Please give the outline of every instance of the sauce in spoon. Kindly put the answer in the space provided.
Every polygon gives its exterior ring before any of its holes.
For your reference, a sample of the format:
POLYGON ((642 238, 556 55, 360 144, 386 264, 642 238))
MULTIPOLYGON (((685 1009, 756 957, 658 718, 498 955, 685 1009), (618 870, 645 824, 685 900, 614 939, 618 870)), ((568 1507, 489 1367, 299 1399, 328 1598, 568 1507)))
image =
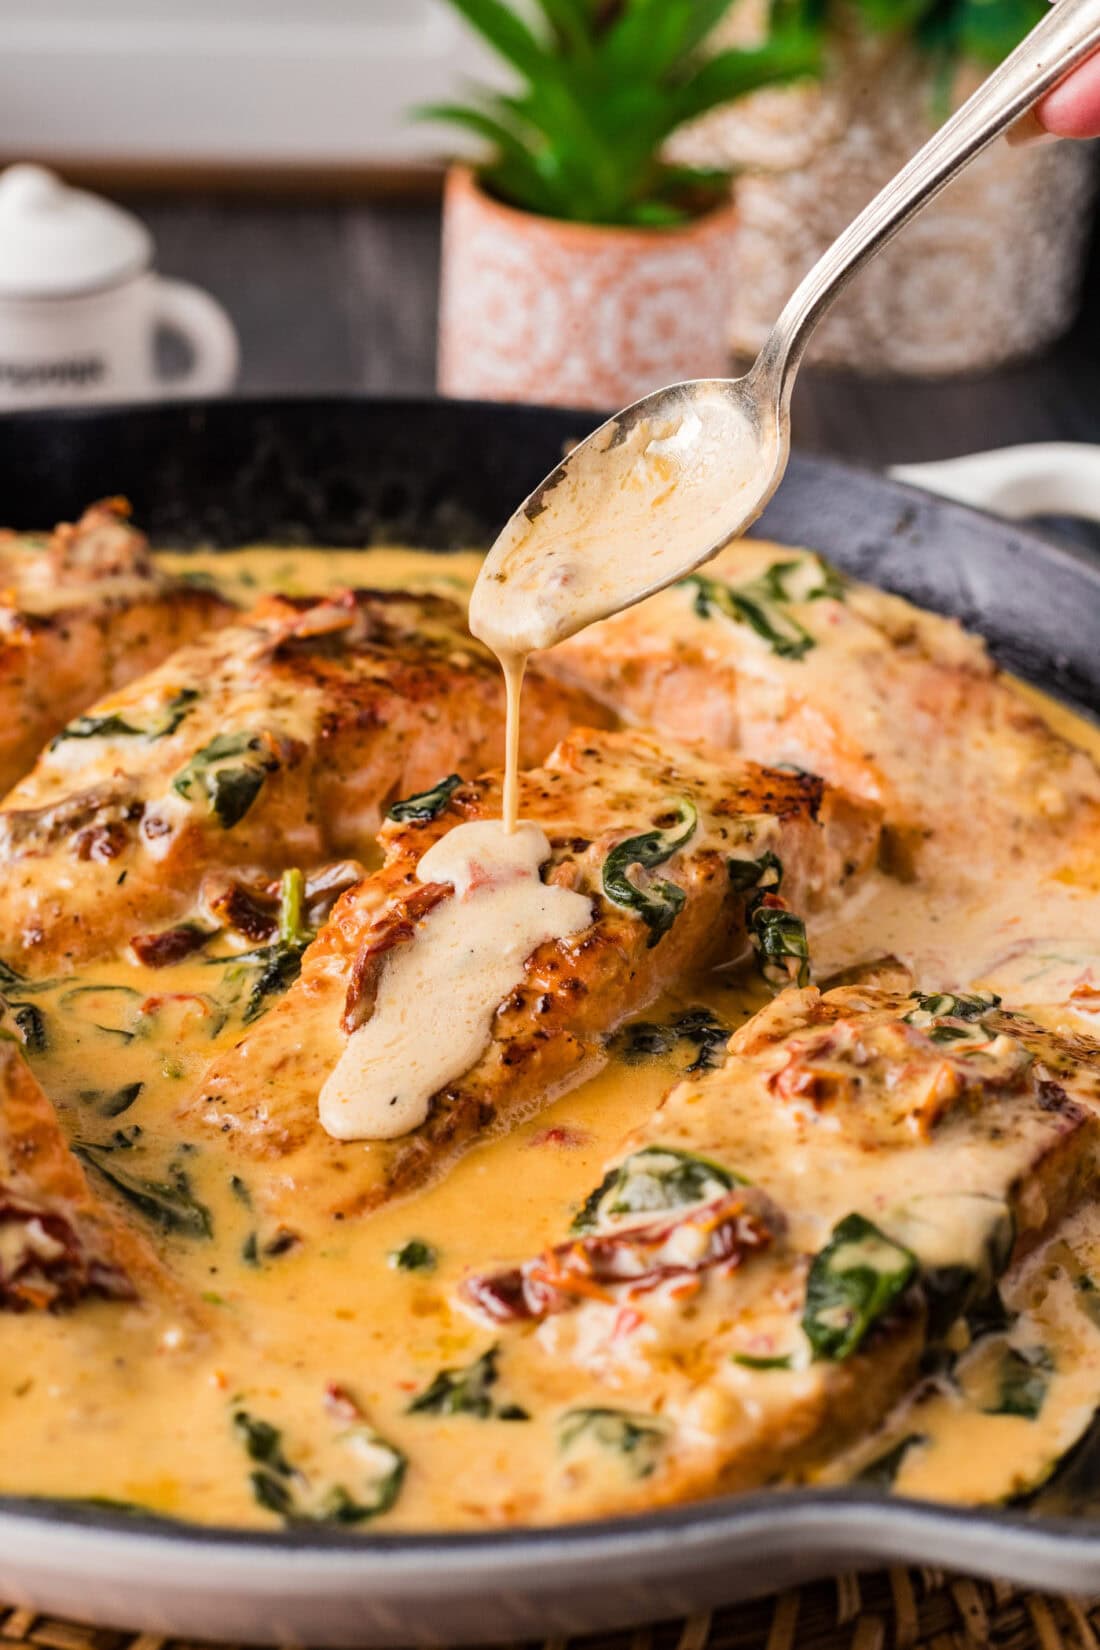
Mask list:
POLYGON ((472 632, 496 654, 506 678, 508 726, 503 816, 506 833, 516 828, 520 697, 526 661, 531 651, 547 649, 594 622, 624 609, 689 573, 700 561, 699 522, 705 523, 704 548, 714 534, 713 548, 752 521, 744 499, 759 489, 760 439, 717 384, 696 386, 679 403, 666 398, 658 415, 626 409, 592 437, 517 510, 488 554, 472 592, 468 617, 472 632))

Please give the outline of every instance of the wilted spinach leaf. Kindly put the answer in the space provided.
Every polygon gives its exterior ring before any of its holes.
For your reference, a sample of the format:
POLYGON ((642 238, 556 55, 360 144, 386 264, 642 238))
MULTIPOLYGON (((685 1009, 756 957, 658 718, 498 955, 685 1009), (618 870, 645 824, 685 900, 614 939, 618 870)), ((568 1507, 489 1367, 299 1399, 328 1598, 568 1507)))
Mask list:
POLYGON ((728 876, 732 887, 739 891, 747 891, 755 889, 767 889, 776 893, 782 885, 783 871, 782 863, 772 850, 768 850, 757 859, 730 858, 727 863, 728 876))
POLYGON ((143 730, 128 723, 119 714, 109 714, 103 716, 81 715, 61 729, 50 742, 49 750, 53 750, 66 741, 105 737, 139 736, 143 730))
POLYGON ((633 881, 628 872, 634 867, 651 870, 672 858, 694 835, 698 822, 697 808, 689 798, 682 798, 670 805, 677 817, 677 826, 670 828, 661 828, 624 840, 611 850, 603 866, 602 885, 605 896, 618 906, 634 911, 649 928, 648 946, 652 949, 671 928, 687 900, 684 890, 675 884, 660 879, 644 886, 633 881))
POLYGON ((433 1246, 420 1239, 413 1238, 389 1254, 389 1264, 395 1270, 430 1272, 434 1270, 437 1263, 437 1253, 433 1246))
POLYGON ((612 1039, 611 1046, 616 1054, 630 1064, 671 1053, 679 1042, 685 1041, 695 1049, 694 1057, 684 1069, 688 1074, 711 1069, 717 1066, 731 1034, 731 1028, 722 1022, 708 1009, 700 1007, 685 1010, 672 1016, 666 1024, 638 1021, 627 1025, 612 1039))
POLYGON ((188 714, 193 702, 200 697, 198 689, 183 688, 165 704, 163 721, 148 728, 135 726, 116 713, 99 716, 92 714, 81 715, 62 728, 51 742, 49 748, 53 750, 66 741, 96 738, 143 737, 155 740, 168 736, 176 730, 188 714))
POLYGON ((864 1216, 854 1212, 837 1224, 828 1243, 813 1260, 808 1279, 802 1325, 817 1358, 840 1362, 856 1352, 873 1326, 901 1296, 916 1276, 918 1263, 911 1252, 888 1238, 864 1216))
POLYGON ((223 733, 217 736, 196 753, 172 781, 172 790, 187 800, 203 798, 223 829, 231 829, 245 817, 259 793, 265 781, 278 764, 259 735, 223 733))
POLYGON ((558 1424, 558 1446, 564 1453, 589 1440, 602 1449, 620 1456, 631 1476, 641 1478, 650 1476, 656 1468, 669 1434, 668 1424, 655 1417, 607 1407, 578 1407, 563 1413, 558 1424))
POLYGON ((461 776, 453 772, 430 789, 394 803, 388 811, 387 818, 398 823, 425 823, 435 819, 447 806, 453 793, 463 782, 461 776))
POLYGON ((748 914, 751 941, 757 953, 761 973, 767 982, 778 990, 793 983, 804 988, 810 981, 810 956, 808 939, 804 922, 792 911, 780 905, 774 906, 761 902, 754 905, 748 914))
POLYGON ((113 1091, 82 1091, 81 1098, 93 1104, 97 1114, 105 1118, 112 1119, 124 1114, 135 1102, 140 1095, 144 1086, 143 1082, 136 1081, 113 1091))
POLYGON ((89 1143, 79 1143, 73 1146, 78 1155, 98 1171, 118 1193, 149 1219, 166 1231, 194 1238, 210 1238, 214 1232, 210 1210, 193 1196, 186 1173, 177 1166, 169 1170, 170 1178, 162 1180, 144 1179, 112 1158, 113 1148, 89 1143))
POLYGON ((998 1371, 998 1396, 996 1402, 983 1412, 990 1414, 1019 1416, 1028 1419, 1037 1419, 1045 1400, 1054 1363, 1050 1350, 1042 1346, 1019 1348, 1006 1346, 1003 1350, 998 1371))
POLYGON ((915 994, 916 1007, 904 1017, 907 1022, 917 1024, 925 1023, 921 1017, 926 1016, 930 1019, 953 1018, 972 1021, 1000 1006, 1001 998, 993 992, 973 994, 949 993, 915 994))
POLYGON ((572 1223, 572 1230, 577 1233, 587 1232, 623 1217, 651 1212, 655 1214, 710 1201, 740 1182, 740 1178, 712 1161, 673 1147, 650 1146, 633 1153, 609 1171, 587 1199, 572 1223))
POLYGON ((469 1365, 461 1368, 441 1370, 426 1388, 409 1403, 407 1412, 451 1416, 466 1414, 482 1419, 529 1420, 526 1412, 515 1404, 495 1405, 490 1393, 498 1380, 497 1362, 500 1348, 493 1346, 469 1365))
POLYGON ((703 574, 692 574, 683 583, 695 590, 694 608, 698 616, 705 619, 716 613, 735 623, 746 624, 767 643, 778 657, 800 661, 816 644, 816 639, 788 608, 790 603, 829 597, 843 600, 844 586, 838 574, 821 557, 809 556, 774 563, 758 579, 736 586, 703 574))
POLYGON ((382 1514, 392 1508, 400 1491, 407 1465, 404 1455, 364 1422, 357 1422, 345 1430, 338 1441, 346 1447, 358 1480, 354 1494, 343 1483, 316 1487, 287 1459, 280 1430, 240 1408, 232 1416, 233 1428, 254 1466, 250 1478, 256 1502, 291 1523, 359 1523, 382 1514))

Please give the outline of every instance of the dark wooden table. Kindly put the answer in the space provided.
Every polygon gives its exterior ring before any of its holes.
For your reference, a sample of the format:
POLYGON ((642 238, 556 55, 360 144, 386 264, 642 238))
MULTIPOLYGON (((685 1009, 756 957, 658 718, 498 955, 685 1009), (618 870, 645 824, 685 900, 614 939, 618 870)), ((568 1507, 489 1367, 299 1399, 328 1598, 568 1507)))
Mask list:
MULTIPOLYGON (((155 236, 161 271, 197 281, 221 298, 238 325, 243 349, 242 393, 319 392, 425 393, 433 390, 439 249, 439 210, 434 203, 290 203, 259 200, 133 196, 127 202, 147 220, 155 236)), ((1056 439, 1100 441, 1100 234, 1094 245, 1082 318, 1072 334, 1041 359, 985 376, 951 381, 875 380, 803 369, 796 394, 793 437, 801 446, 874 466, 931 459, 1012 443, 1056 439)))

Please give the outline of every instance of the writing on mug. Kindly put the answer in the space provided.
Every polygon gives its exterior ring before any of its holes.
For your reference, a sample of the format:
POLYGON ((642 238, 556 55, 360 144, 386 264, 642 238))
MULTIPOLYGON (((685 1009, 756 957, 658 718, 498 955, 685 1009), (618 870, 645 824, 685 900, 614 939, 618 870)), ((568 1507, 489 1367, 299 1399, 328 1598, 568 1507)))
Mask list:
POLYGON ((11 362, 0 361, 0 387, 22 389, 59 386, 70 387, 84 387, 98 383, 106 376, 106 362, 99 356, 85 356, 53 361, 11 362))

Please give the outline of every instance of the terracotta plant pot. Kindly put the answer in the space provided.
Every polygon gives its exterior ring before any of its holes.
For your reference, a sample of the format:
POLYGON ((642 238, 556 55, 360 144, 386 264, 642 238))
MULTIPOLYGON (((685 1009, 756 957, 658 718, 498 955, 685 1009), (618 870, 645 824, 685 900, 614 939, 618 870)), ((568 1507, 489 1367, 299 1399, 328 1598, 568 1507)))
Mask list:
MULTIPOLYGON (((987 369, 1045 347, 1069 326, 1078 307, 1095 169, 1086 144, 1054 144, 1017 149, 1000 141, 975 162, 854 281, 813 337, 809 358, 868 372, 936 375, 987 369)), ((675 158, 741 169, 736 188, 738 227, 733 294, 726 336, 736 357, 755 355, 783 303, 811 264, 872 196, 933 132, 942 98, 935 65, 909 41, 861 37, 854 32, 834 37, 828 74, 821 83, 764 90, 708 117, 676 139, 675 158)), ((742 0, 731 15, 723 43, 751 41, 764 16, 759 0, 742 0)), ((951 101, 960 102, 978 84, 978 71, 963 65, 956 74, 951 101)))
POLYGON ((438 386, 445 395, 613 409, 665 384, 684 378, 724 374, 727 364, 726 332, 731 294, 734 209, 726 205, 685 226, 656 230, 592 226, 547 219, 508 207, 485 194, 468 168, 454 167, 445 191, 438 386))

